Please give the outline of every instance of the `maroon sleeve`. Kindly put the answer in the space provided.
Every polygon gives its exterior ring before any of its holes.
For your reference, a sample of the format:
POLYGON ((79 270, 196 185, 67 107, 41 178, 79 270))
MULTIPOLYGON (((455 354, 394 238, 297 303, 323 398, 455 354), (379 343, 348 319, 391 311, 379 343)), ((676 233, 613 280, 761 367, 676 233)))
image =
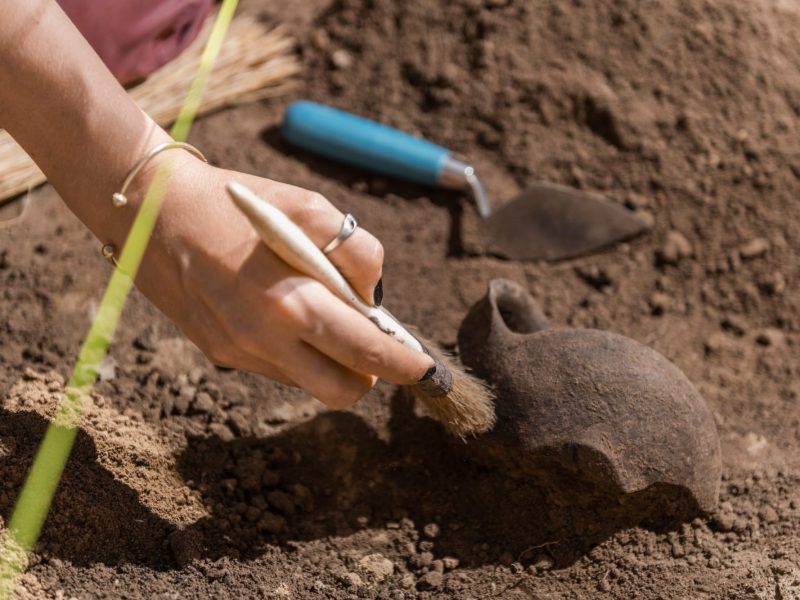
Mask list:
POLYGON ((142 79, 180 53, 198 34, 214 0, 58 0, 60 5, 119 81, 125 85, 142 79))

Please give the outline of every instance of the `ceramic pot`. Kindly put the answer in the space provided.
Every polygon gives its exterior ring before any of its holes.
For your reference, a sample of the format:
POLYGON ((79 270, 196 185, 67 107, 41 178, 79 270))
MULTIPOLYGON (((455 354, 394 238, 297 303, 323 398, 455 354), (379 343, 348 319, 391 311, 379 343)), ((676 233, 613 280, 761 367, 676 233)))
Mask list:
POLYGON ((714 420, 703 398, 679 368, 656 351, 622 335, 591 329, 552 329, 539 306, 523 287, 509 280, 496 279, 490 283, 488 293, 472 308, 460 327, 458 341, 462 362, 494 386, 497 396, 497 425, 482 443, 494 457, 514 464, 514 470, 546 478, 555 474, 578 479, 627 495, 656 486, 682 489, 701 511, 712 511, 717 504, 721 467, 720 446, 714 420))

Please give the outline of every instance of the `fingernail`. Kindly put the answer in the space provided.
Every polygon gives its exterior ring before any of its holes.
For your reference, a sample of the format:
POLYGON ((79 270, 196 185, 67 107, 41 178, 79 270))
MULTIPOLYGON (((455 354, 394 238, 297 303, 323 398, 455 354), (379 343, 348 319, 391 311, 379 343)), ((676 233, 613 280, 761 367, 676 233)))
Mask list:
POLYGON ((435 362, 422 376, 419 380, 419 382, 423 382, 431 378, 436 371, 437 369, 435 362))
POLYGON ((383 290, 382 277, 375 287, 373 295, 374 306, 380 306, 382 302, 383 296, 383 290))
POLYGON ((433 397, 437 397, 445 395, 449 393, 452 387, 452 375, 445 365, 435 359, 435 363, 432 367, 428 369, 416 385, 427 395, 433 397))

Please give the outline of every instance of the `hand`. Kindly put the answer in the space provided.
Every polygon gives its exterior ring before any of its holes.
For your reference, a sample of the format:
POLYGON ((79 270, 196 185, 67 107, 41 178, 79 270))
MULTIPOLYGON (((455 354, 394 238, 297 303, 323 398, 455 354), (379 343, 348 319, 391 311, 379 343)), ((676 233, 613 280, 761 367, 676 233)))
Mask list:
MULTIPOLYGON (((340 229, 344 215, 319 194, 285 184, 209 166, 181 152, 170 151, 160 160, 172 173, 156 230, 137 278, 137 286, 216 364, 257 372, 287 384, 301 387, 332 408, 344 408, 357 400, 373 387, 377 376, 395 384, 414 384, 434 364, 431 358, 408 349, 377 329, 371 322, 324 287, 287 266, 267 248, 227 195, 224 184, 232 180, 241 182, 285 212, 320 248, 333 239, 340 229)), ((327 255, 368 304, 372 304, 374 292, 382 274, 383 248, 376 238, 360 227, 344 243, 327 255)))

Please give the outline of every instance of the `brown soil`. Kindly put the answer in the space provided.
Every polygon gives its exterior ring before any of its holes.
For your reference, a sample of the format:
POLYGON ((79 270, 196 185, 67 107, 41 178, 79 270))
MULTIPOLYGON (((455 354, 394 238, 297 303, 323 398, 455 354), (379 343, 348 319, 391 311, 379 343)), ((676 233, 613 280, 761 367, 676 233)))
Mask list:
MULTIPOLYGON (((306 396, 254 376, 216 370, 137 294, 132 300, 22 588, 21 597, 501 598, 792 598, 800 596, 800 540, 798 367, 800 190, 800 11, 793 0, 540 1, 518 0, 348 0, 295 3, 252 0, 243 7, 285 22, 296 32, 306 69, 297 97, 315 98, 417 132, 475 159, 497 204, 535 178, 596 190, 643 213, 654 225, 647 236, 592 257, 551 265, 504 262, 476 254, 470 240, 479 222, 466 199, 345 169, 285 147, 275 131, 287 99, 225 111, 198 122, 192 139, 218 164, 318 189, 382 239, 387 249, 385 304, 444 344, 454 344, 459 322, 495 276, 519 281, 532 291, 553 323, 613 330, 652 346, 681 367, 709 403, 722 437, 721 501, 716 513, 665 529, 586 521, 581 534, 565 536, 565 522, 588 514, 547 497, 535 482, 504 478, 501 465, 480 465, 391 386, 381 385, 352 411, 331 414, 306 396)), ((94 241, 47 187, 37 192, 25 222, 0 230, 0 411, 0 513, 7 518, 64 377, 68 374, 109 272, 94 241)))

